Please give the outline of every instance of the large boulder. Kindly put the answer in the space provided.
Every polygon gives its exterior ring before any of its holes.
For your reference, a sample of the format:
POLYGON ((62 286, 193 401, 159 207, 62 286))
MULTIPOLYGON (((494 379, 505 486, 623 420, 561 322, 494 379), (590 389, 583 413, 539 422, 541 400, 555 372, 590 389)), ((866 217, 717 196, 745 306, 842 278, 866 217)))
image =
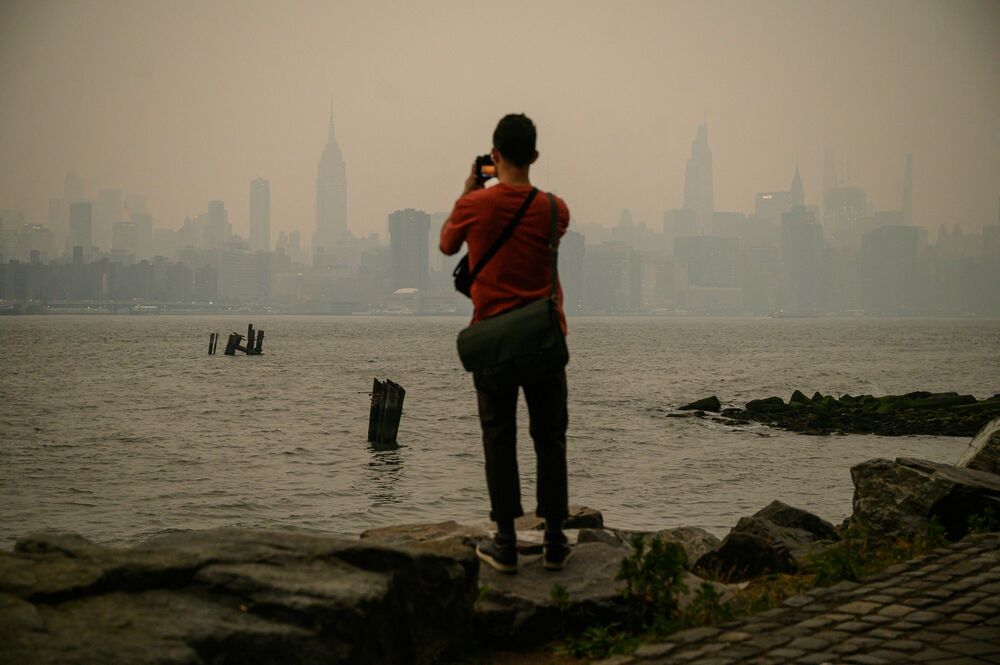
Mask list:
POLYGON ((1000 475, 1000 418, 996 418, 984 426, 971 441, 969 447, 958 463, 958 466, 987 472, 1000 475))
POLYGON ((850 524, 860 527, 876 538, 895 535, 912 536, 925 534, 932 520, 943 526, 949 540, 956 540, 969 533, 969 519, 975 516, 1000 515, 1000 476, 984 471, 910 458, 897 458, 894 462, 886 459, 873 459, 852 467, 851 472, 855 487, 850 524))
POLYGON ((466 548, 437 544, 418 551, 299 532, 240 529, 219 529, 171 534, 129 549, 101 547, 72 535, 34 535, 20 541, 13 552, 0 552, 0 662, 31 664, 66 663, 202 665, 237 663, 432 663, 471 644, 478 563, 466 548))
POLYGON ((695 564, 695 570, 703 571, 713 578, 729 582, 737 582, 772 573, 794 573, 801 569, 809 554, 821 543, 838 540, 834 526, 806 511, 775 501, 750 517, 742 518, 717 548, 701 556, 695 564))

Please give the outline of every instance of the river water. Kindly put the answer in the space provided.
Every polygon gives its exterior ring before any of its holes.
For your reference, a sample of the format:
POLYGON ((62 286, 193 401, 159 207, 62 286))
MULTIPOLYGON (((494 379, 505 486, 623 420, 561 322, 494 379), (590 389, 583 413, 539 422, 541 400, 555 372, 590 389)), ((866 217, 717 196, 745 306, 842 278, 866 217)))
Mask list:
MULTIPOLYGON (((461 318, 256 316, 253 323, 266 331, 263 357, 223 356, 206 356, 209 332, 245 331, 248 316, 135 316, 29 316, 0 318, 0 546, 9 547, 17 537, 38 529, 71 530, 101 542, 133 542, 165 531, 228 525, 301 528, 352 534, 373 526, 419 521, 484 520, 488 510, 472 381, 458 363, 453 338, 465 323, 461 318), (408 389, 397 451, 375 451, 366 443, 369 391, 373 377, 390 377, 408 389)), ((645 530, 692 524, 722 535, 739 519, 777 498, 838 522, 851 512, 851 465, 873 457, 917 456, 938 461, 955 462, 968 441, 946 437, 804 436, 756 426, 736 427, 705 419, 667 417, 678 405, 712 394, 735 406, 754 398, 803 392, 888 394, 919 390, 968 392, 981 398, 1000 392, 1000 320, 621 318, 570 319, 570 502, 601 508, 609 525, 645 530)), ((525 509, 534 509, 534 462, 525 417, 520 418, 519 444, 525 509)))

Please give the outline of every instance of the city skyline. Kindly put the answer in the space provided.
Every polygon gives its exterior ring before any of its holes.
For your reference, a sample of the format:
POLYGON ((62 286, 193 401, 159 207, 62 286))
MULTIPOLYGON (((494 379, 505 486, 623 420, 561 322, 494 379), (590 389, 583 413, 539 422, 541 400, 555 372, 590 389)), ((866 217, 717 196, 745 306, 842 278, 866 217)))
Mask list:
POLYGON ((568 17, 555 6, 532 7, 538 23, 526 28, 503 13, 491 17, 499 29, 524 30, 522 56, 533 75, 491 67, 476 58, 482 9, 426 3, 408 7, 308 4, 295 8, 222 1, 178 8, 110 2, 96 5, 4 3, 0 103, 0 207, 24 210, 30 221, 44 221, 47 202, 71 169, 84 176, 90 196, 103 187, 145 193, 158 225, 175 228, 211 200, 225 200, 237 233, 247 234, 246 182, 258 174, 271 182, 273 230, 299 231, 308 244, 314 231, 315 175, 332 96, 342 155, 352 171, 346 223, 354 234, 384 233, 386 212, 411 207, 432 211, 449 210, 471 157, 486 150, 495 120, 506 111, 525 111, 539 123, 541 157, 534 172, 538 184, 564 195, 579 222, 612 225, 623 207, 649 225, 683 202, 684 162, 694 128, 706 119, 712 130, 715 210, 748 211, 755 193, 783 188, 797 160, 811 203, 817 203, 825 145, 840 155, 835 168, 864 189, 876 209, 898 209, 900 160, 914 155, 913 222, 930 230, 944 222, 976 229, 992 221, 1000 161, 994 108, 1000 107, 997 6, 989 3, 850 3, 804 8, 796 3, 587 3, 568 17), (553 35, 557 24, 571 35, 595 35, 588 41, 553 35), (133 31, 120 26, 154 23, 156 31, 133 31))

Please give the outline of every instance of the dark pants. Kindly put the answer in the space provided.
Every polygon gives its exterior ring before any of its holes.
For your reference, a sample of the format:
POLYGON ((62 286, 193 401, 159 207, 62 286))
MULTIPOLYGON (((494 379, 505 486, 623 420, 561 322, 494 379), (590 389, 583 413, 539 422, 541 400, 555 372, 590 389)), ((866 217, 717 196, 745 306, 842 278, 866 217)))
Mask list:
POLYGON ((519 387, 523 388, 537 460, 537 515, 559 525, 568 514, 566 447, 567 416, 567 386, 565 369, 561 367, 536 378, 525 380, 526 373, 513 368, 490 373, 478 372, 474 374, 485 453, 486 476, 491 505, 490 519, 494 521, 510 520, 523 515, 516 451, 516 410, 519 387))

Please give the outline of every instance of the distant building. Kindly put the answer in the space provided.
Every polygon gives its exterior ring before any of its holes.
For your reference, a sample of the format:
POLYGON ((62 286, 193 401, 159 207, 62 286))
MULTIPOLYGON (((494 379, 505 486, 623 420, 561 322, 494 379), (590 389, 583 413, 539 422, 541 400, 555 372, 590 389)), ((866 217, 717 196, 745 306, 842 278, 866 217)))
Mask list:
POLYGON ((269 181, 259 177, 250 182, 250 203, 249 222, 250 246, 253 251, 267 252, 271 250, 270 230, 271 212, 269 181))
POLYGON ((121 189, 101 189, 94 204, 93 213, 93 245, 103 250, 107 250, 111 245, 114 224, 120 220, 121 212, 123 205, 123 194, 121 189))
POLYGON ((762 192, 755 195, 755 216, 761 221, 777 222, 782 219, 782 215, 790 210, 794 206, 804 206, 804 189, 799 171, 799 167, 797 163, 795 171, 790 187, 788 191, 762 192))
POLYGON ((691 155, 686 163, 684 197, 684 208, 695 211, 698 217, 699 223, 703 230, 708 228, 714 208, 712 153, 708 145, 707 130, 707 123, 703 123, 698 127, 696 139, 693 141, 691 155))
POLYGON ((912 155, 907 153, 905 161, 903 186, 902 201, 902 206, 903 224, 910 225, 912 222, 912 155))
POLYGON ((780 220, 782 215, 790 209, 792 205, 791 193, 787 191, 776 191, 774 192, 763 192, 755 194, 754 209, 754 214, 759 220, 770 221, 780 220))
POLYGON ((134 258, 138 256, 139 240, 139 234, 137 225, 133 222, 129 221, 120 221, 115 223, 113 229, 112 252, 127 254, 134 258))
POLYGON ((153 257, 154 253, 154 235, 153 218, 151 214, 147 212, 142 212, 132 211, 131 215, 131 219, 136 228, 136 245, 135 250, 137 259, 148 259, 153 257))
POLYGON ((222 200, 214 200, 208 202, 208 210, 206 214, 201 216, 203 225, 203 241, 202 246, 207 249, 220 249, 225 246, 231 234, 231 226, 228 220, 228 213, 222 200))
POLYGON ((313 240, 313 253, 318 247, 329 249, 342 242, 347 234, 347 220, 346 207, 347 195, 346 168, 343 156, 335 137, 333 118, 331 113, 328 131, 328 139, 317 166, 316 197, 316 228, 313 240))
POLYGON ((824 230, 837 247, 847 247, 855 236, 856 228, 859 223, 867 214, 867 201, 865 192, 860 187, 836 187, 826 193, 823 221, 824 230))
POLYGON ((684 208, 680 209, 672 209, 665 212, 663 222, 663 233, 667 241, 668 248, 672 248, 675 239, 681 237, 687 237, 701 235, 702 230, 699 226, 698 213, 691 209, 684 208))
POLYGON ((90 202, 80 201, 70 204, 70 215, 69 246, 71 253, 75 247, 81 247, 83 260, 88 260, 92 252, 93 245, 92 226, 92 206, 90 202))
POLYGON ((920 245, 920 229, 912 226, 883 226, 864 236, 861 241, 861 261, 863 306, 866 313, 875 314, 889 314, 912 313, 918 304, 921 287, 918 271, 918 261, 920 245))
POLYGON ((602 313, 623 313, 635 311, 638 307, 641 293, 636 273, 637 263, 634 250, 621 241, 609 241, 587 246, 584 264, 584 303, 588 311, 602 313))
POLYGON ((390 287, 393 292, 401 288, 426 289, 429 275, 428 252, 428 239, 430 224, 430 214, 419 210, 406 209, 393 212, 389 216, 391 282, 390 287))
POLYGON ((739 250, 738 239, 707 236, 677 238, 674 245, 674 258, 676 263, 687 265, 687 284, 691 286, 712 287, 738 287, 737 271, 739 250))
POLYGON ((821 224, 817 223, 815 213, 802 206, 794 206, 792 210, 783 214, 781 224, 781 255, 783 271, 781 283, 783 287, 780 301, 784 310, 793 313, 815 313, 824 310, 823 293, 823 230, 821 224))
POLYGON ((583 311, 585 298, 584 289, 584 266, 586 250, 585 245, 585 237, 580 233, 573 231, 567 231, 561 239, 559 245, 559 277, 563 292, 564 311, 568 314, 583 311))

